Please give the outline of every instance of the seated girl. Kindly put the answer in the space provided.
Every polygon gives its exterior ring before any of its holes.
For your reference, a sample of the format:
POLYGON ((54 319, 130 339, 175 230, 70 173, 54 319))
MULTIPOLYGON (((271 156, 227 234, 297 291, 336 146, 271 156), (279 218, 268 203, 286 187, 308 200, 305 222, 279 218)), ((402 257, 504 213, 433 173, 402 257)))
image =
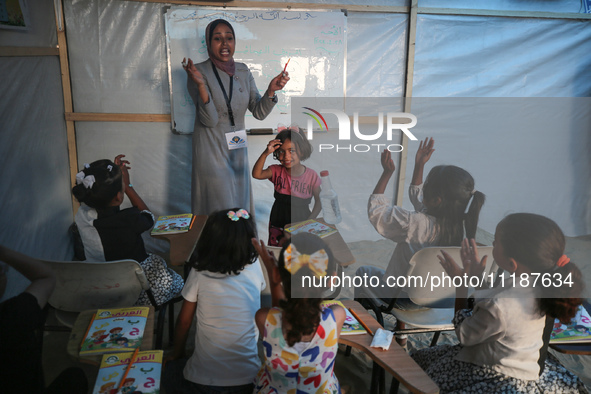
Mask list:
POLYGON ((249 394, 253 392, 253 380, 260 366, 257 348, 258 332, 253 317, 260 306, 260 294, 266 285, 256 251, 251 241, 256 235, 255 222, 246 210, 235 208, 216 212, 210 215, 204 227, 191 260, 192 268, 182 293, 184 300, 176 325, 174 350, 164 371, 162 382, 167 394, 184 393, 228 393, 249 394), (196 318, 195 349, 189 359, 185 358, 186 340, 194 318, 196 318))
MULTIPOLYGON (((175 297, 183 288, 183 281, 180 275, 168 268, 163 258, 155 254, 147 253, 141 234, 151 229, 155 218, 130 182, 128 161, 123 159, 124 155, 118 155, 113 162, 109 160, 99 160, 85 166, 76 176, 77 185, 73 187, 72 192, 81 205, 76 214, 75 221, 82 241, 84 254, 81 259, 95 262, 133 259, 140 263, 150 284, 156 303, 160 305, 175 297), (126 194, 133 206, 126 209, 120 209, 126 194)), ((136 305, 152 305, 146 293, 142 291, 136 305)))
POLYGON ((336 263, 330 250, 320 238, 308 233, 302 233, 293 236, 284 246, 281 252, 278 263, 266 249, 263 242, 255 242, 256 246, 268 272, 274 308, 262 308, 256 314, 256 323, 263 336, 265 362, 256 379, 256 393, 301 393, 316 392, 336 394, 341 392, 334 368, 338 347, 337 343, 346 315, 344 308, 335 305, 322 310, 320 306, 323 288, 307 287, 292 288, 292 283, 302 283, 302 277, 321 279, 328 275, 336 274, 336 263))
MULTIPOLYGON (((554 357, 548 357, 547 348, 555 317, 566 324, 574 317, 578 307, 582 303, 581 294, 583 286, 581 273, 575 264, 564 255, 565 239, 561 230, 552 220, 536 214, 519 213, 508 216, 498 224, 495 234, 493 256, 499 267, 506 272, 501 281, 493 288, 476 291, 474 308, 469 308, 466 299, 468 288, 459 286, 456 291, 456 314, 453 321, 460 344, 455 346, 446 345, 422 349, 412 355, 415 360, 429 375, 443 392, 572 393, 587 392, 580 380, 569 372, 554 357), (573 281, 569 286, 564 281, 573 281), (539 279, 534 286, 534 278, 539 279)), ((461 254, 463 269, 445 252, 439 258, 443 267, 452 278, 466 275, 480 277, 485 267, 487 256, 479 259, 475 241, 463 240, 461 254)))

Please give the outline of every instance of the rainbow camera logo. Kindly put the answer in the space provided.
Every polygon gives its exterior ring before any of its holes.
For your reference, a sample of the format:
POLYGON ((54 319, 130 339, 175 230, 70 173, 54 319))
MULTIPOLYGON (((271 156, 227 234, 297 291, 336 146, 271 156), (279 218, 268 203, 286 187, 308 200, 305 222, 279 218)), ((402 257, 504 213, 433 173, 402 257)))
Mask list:
POLYGON ((326 121, 322 115, 317 111, 309 107, 302 107, 312 112, 317 115, 320 119, 320 120, 318 118, 310 113, 306 112, 302 112, 305 114, 309 116, 317 122, 319 126, 321 131, 323 130, 322 125, 322 124, 323 123, 325 127, 325 131, 328 131, 328 127, 326 121), (321 119, 322 123, 320 121, 321 119))

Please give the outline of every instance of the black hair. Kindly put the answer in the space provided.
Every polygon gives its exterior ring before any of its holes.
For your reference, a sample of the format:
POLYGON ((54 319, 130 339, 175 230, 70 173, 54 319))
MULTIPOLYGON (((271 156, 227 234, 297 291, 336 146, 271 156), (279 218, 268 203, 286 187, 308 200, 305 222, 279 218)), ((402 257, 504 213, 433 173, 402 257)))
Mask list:
POLYGON ((208 30, 207 35, 209 42, 206 44, 210 47, 211 46, 211 42, 213 38, 213 33, 216 27, 220 24, 224 24, 228 26, 231 30, 232 34, 235 38, 235 33, 233 28, 231 24, 227 21, 223 19, 218 19, 213 21, 207 26, 208 30))
POLYGON ((74 196, 79 202, 87 205, 92 208, 99 209, 107 208, 118 193, 123 191, 122 176, 122 170, 110 160, 104 159, 93 162, 89 165, 85 165, 85 169, 80 170, 84 177, 94 176, 94 182, 91 187, 87 187, 82 183, 77 184, 71 189, 74 196))
POLYGON ((556 264, 564 253, 566 243, 564 235, 558 225, 550 219, 541 215, 526 213, 517 213, 506 216, 498 225, 495 235, 495 242, 501 242, 505 258, 512 258, 529 269, 533 273, 542 273, 559 274, 562 279, 572 278, 572 285, 565 285, 558 287, 553 287, 556 281, 552 280, 550 286, 544 286, 545 297, 539 299, 541 311, 559 320, 567 325, 575 315, 579 306, 582 302, 581 296, 584 286, 581 271, 572 261, 561 267, 556 264))
POLYGON ((314 273, 307 267, 300 268, 293 276, 285 267, 285 262, 284 255, 285 251, 290 244, 295 245, 299 253, 310 255, 322 249, 327 253, 328 259, 327 276, 336 271, 336 261, 331 251, 323 240, 318 236, 308 233, 301 233, 292 236, 284 245, 279 256, 278 267, 287 300, 280 300, 279 306, 283 309, 286 321, 291 325, 290 331, 288 329, 286 340, 289 346, 293 346, 293 344, 300 341, 302 336, 312 334, 316 329, 320 322, 320 316, 321 312, 320 303, 323 301, 321 297, 324 289, 319 287, 301 287, 304 298, 293 298, 292 283, 302 283, 302 277, 314 277, 314 273))
POLYGON ((474 179, 467 171, 459 167, 451 165, 441 165, 433 168, 428 174, 423 187, 423 193, 424 199, 440 198, 441 202, 438 206, 428 209, 427 213, 435 217, 440 229, 440 236, 438 244, 442 246, 459 246, 463 238, 475 238, 480 211, 485 201, 485 194, 474 190, 474 179), (468 212, 464 213, 469 205, 468 212))
MULTIPOLYGON (((283 144, 286 140, 290 140, 294 145, 300 161, 303 161, 307 159, 311 156, 313 150, 312 146, 306 137, 303 130, 298 128, 297 130, 285 129, 278 133, 275 139, 279 140, 283 144)), ((279 160, 279 148, 273 152, 274 159, 279 160)))
POLYGON ((207 271, 228 274, 238 274, 247 264, 251 264, 257 259, 257 253, 250 239, 257 237, 256 226, 253 218, 249 213, 248 218, 233 216, 239 220, 233 220, 227 215, 230 211, 237 213, 241 208, 232 208, 215 212, 209 215, 190 261, 190 265, 198 271, 207 271))

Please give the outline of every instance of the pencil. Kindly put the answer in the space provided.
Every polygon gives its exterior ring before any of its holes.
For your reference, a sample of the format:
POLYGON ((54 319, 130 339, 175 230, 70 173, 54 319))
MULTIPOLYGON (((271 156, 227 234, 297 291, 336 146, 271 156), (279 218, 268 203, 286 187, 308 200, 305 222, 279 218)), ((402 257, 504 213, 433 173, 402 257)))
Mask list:
POLYGON ((138 355, 139 351, 139 345, 138 348, 136 348, 132 356, 124 374, 119 384, 118 389, 119 390, 121 389, 128 374, 130 370, 138 355))
POLYGON ((374 334, 373 332, 353 310, 352 308, 348 308, 351 313, 359 322, 368 333, 369 335, 373 336, 374 334))
POLYGON ((285 74, 287 66, 288 65, 291 58, 289 58, 284 67, 283 74, 285 74))

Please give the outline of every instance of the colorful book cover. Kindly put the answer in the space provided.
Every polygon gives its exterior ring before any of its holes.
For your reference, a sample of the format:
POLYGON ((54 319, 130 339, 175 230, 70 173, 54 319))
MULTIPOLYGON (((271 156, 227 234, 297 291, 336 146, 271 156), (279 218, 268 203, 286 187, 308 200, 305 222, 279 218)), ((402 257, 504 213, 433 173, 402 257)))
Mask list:
POLYGON ((570 324, 566 325, 562 323, 556 318, 550 341, 552 343, 566 343, 587 342, 591 342, 591 318, 587 310, 581 305, 576 315, 572 320, 570 324))
POLYGON ((133 350, 141 345, 150 307, 132 307, 128 308, 99 309, 93 318, 81 346, 80 355, 92 355, 118 352, 128 350, 133 350))
POLYGON ((367 333, 367 332, 355 317, 351 313, 340 301, 336 300, 326 300, 321 303, 321 309, 329 307, 333 305, 339 305, 345 309, 346 313, 346 318, 341 330, 341 335, 354 335, 367 333))
POLYGON ((162 349, 161 350, 145 351, 139 352, 137 358, 131 366, 124 380, 121 389, 118 388, 125 373, 134 352, 128 352, 112 354, 105 354, 102 359, 94 388, 91 394, 159 394, 163 353, 162 349))
POLYGON ((285 231, 295 235, 296 233, 306 232, 314 234, 322 238, 337 232, 336 229, 326 224, 320 222, 313 219, 311 219, 296 224, 285 229, 285 231))
POLYGON ((188 213, 188 214, 173 215, 163 216, 159 216, 151 232, 151 235, 159 235, 180 233, 189 231, 192 225, 194 218, 192 214, 188 213))

